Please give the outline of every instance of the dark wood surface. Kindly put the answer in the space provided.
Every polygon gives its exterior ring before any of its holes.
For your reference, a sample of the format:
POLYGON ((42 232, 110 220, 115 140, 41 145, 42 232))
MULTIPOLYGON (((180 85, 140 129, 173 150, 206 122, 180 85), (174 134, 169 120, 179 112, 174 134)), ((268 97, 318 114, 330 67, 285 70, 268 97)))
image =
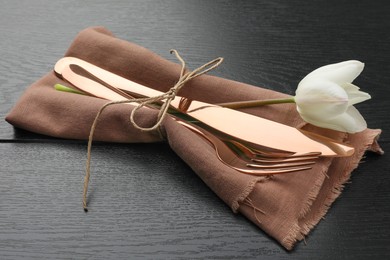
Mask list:
MULTIPOLYGON (((241 215, 236 215, 172 152, 167 144, 95 144, 93 148, 93 175, 90 192, 90 212, 86 215, 81 208, 81 194, 87 143, 53 139, 16 129, 2 120, 0 124, 0 259, 132 259, 136 258, 159 259, 197 258, 250 259, 384 259, 390 255, 390 171, 388 155, 380 156, 368 154, 324 219, 308 236, 305 243, 299 243, 291 253, 287 251, 241 215)), ((87 27, 97 25, 105 26, 121 38, 137 43, 169 59, 171 47, 178 49, 193 68, 217 56, 225 57, 225 63, 212 74, 292 94, 301 78, 313 69, 326 64, 351 59, 364 61, 367 67, 355 83, 373 96, 371 100, 358 106, 371 128, 384 129, 380 142, 385 151, 390 151, 390 87, 390 1, 358 1, 146 1, 78 1, 26 0, 2 1, 0 5, 0 114, 3 118, 30 84, 51 70, 55 62, 62 56, 77 33, 87 27)))

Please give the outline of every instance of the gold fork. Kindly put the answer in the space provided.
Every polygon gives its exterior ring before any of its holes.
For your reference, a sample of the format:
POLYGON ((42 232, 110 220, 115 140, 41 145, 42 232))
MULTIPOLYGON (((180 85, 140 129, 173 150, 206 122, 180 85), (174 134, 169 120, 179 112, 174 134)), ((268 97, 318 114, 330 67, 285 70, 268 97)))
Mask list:
POLYGON ((290 155, 283 153, 263 152, 263 157, 267 154, 268 159, 254 158, 261 155, 253 152, 251 148, 237 141, 233 141, 235 145, 239 145, 241 149, 251 153, 253 157, 248 160, 243 159, 240 155, 236 154, 226 143, 216 136, 203 128, 182 120, 174 118, 177 122, 207 140, 213 147, 219 160, 228 166, 240 172, 253 175, 261 176, 279 174, 291 172, 307 170, 312 168, 310 165, 314 164, 319 154, 315 153, 302 154, 298 156, 290 155))

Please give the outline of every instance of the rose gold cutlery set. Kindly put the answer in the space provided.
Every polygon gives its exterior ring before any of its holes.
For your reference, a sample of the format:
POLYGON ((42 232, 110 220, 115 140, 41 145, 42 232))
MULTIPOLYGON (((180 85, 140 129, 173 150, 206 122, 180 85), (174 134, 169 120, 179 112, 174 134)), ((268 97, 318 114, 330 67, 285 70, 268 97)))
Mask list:
MULTIPOLYGON (((255 175, 269 175, 310 169, 312 164, 320 157, 340 157, 349 156, 354 153, 354 148, 322 136, 239 111, 217 105, 175 96, 170 103, 170 108, 176 111, 170 114, 178 123, 202 137, 213 146, 219 160, 228 166, 240 172, 255 175), (186 119, 192 118, 191 122, 186 119)), ((160 96, 164 93, 141 85, 82 60, 72 57, 66 57, 59 60, 56 64, 54 70, 57 76, 70 83, 72 87, 94 97, 115 101, 131 100, 135 98, 160 96)), ((156 105, 163 105, 161 101, 156 105)), ((139 105, 129 101, 130 104, 139 105)))

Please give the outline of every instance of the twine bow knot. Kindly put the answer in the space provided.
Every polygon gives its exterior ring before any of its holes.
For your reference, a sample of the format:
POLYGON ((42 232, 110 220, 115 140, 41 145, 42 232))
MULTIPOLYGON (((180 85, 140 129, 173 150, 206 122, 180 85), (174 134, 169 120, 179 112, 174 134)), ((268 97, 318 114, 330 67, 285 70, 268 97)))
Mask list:
POLYGON ((171 103, 175 98, 182 87, 189 81, 195 78, 212 70, 217 67, 222 63, 223 59, 220 57, 210 61, 192 71, 185 72, 186 70, 186 64, 185 62, 176 50, 171 50, 170 52, 175 54, 177 58, 181 63, 182 66, 179 79, 175 85, 166 92, 160 95, 154 97, 150 97, 131 100, 131 102, 137 101, 139 104, 136 108, 131 111, 130 120, 134 127, 140 130, 146 131, 150 131, 155 130, 159 127, 167 114, 171 103), (164 101, 166 101, 161 105, 158 116, 157 122, 151 127, 142 127, 137 124, 134 119, 135 113, 140 109, 145 106, 147 106, 157 102, 164 101))

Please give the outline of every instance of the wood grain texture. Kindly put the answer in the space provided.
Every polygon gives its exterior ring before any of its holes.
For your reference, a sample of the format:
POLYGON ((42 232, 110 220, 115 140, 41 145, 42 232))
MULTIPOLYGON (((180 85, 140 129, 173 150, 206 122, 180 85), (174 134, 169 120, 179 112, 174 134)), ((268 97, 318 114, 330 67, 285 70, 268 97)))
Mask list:
MULTIPOLYGON (((389 159, 387 154, 381 157, 370 154, 354 173, 350 182, 328 213, 306 240, 307 245, 300 243, 292 252, 288 252, 242 216, 233 214, 171 150, 167 144, 139 144, 133 145, 95 144, 93 148, 92 176, 89 213, 85 214, 81 207, 81 193, 86 150, 85 142, 68 142, 14 129, 2 120, 0 126, 0 259, 180 259, 187 258, 232 259, 355 259, 384 258, 390 255, 390 224, 389 159)), ((389 1, 297 1, 146 1, 141 0, 131 1, 70 1, 28 0, 0 1, 0 116, 3 118, 30 84, 52 69, 53 64, 62 56, 77 33, 87 27, 97 25, 105 26, 121 38, 137 43, 169 59, 175 60, 168 52, 172 48, 180 50, 192 69, 217 56, 225 57, 225 63, 212 74, 292 94, 301 78, 313 69, 326 64, 355 58, 366 63, 366 68, 355 84, 372 95, 372 100, 358 106, 371 128, 382 128, 381 144, 385 151, 390 150, 390 123, 389 112, 390 52, 388 46, 390 39, 389 1)))

